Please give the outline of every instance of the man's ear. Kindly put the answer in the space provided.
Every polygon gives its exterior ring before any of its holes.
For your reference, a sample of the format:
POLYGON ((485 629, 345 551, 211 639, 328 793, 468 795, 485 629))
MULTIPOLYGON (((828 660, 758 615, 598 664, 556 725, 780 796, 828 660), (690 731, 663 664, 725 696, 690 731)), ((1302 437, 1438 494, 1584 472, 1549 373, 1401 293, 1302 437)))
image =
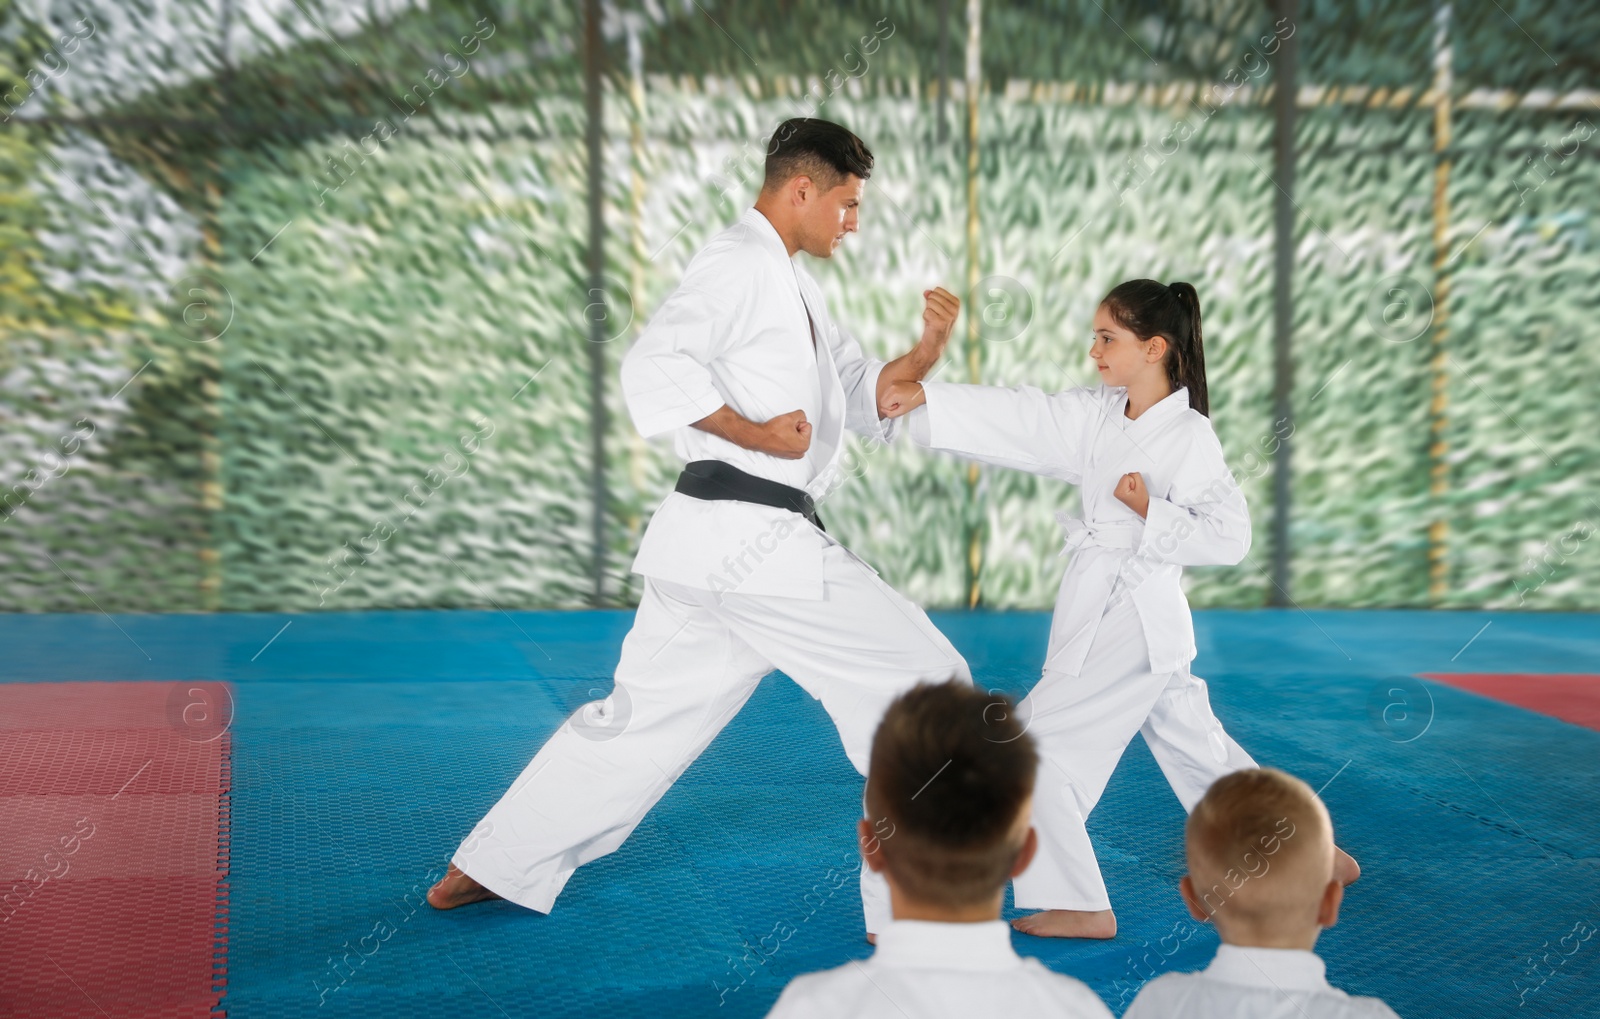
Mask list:
POLYGON ((874 872, 880 872, 884 870, 886 862, 881 851, 881 843, 869 819, 862 818, 858 820, 858 843, 864 863, 874 872))
POLYGON ((1194 919, 1204 922, 1209 921, 1211 918, 1194 889, 1192 878, 1188 873, 1181 878, 1179 885, 1180 896, 1194 919))
POLYGON ((1336 879, 1330 881, 1324 890, 1318 909, 1317 924, 1323 928, 1328 928, 1333 926, 1337 923, 1344 890, 1344 886, 1336 879))
POLYGON ((1036 828, 1030 826, 1017 856, 1010 871, 1010 876, 1014 878, 1023 873, 1031 863, 1036 854, 1038 846, 1038 837, 1036 828))
POLYGON ((802 174, 794 177, 790 184, 791 201, 794 205, 801 206, 807 204, 808 199, 814 197, 816 186, 814 182, 809 176, 802 174))

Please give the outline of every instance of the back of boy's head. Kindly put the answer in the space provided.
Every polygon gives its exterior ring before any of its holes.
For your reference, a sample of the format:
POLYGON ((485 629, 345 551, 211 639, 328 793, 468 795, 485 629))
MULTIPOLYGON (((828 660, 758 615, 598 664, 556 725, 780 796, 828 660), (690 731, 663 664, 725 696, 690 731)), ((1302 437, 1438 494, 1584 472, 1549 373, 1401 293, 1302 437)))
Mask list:
POLYGON ((963 682, 952 681, 941 684, 920 684, 891 703, 874 737, 865 798, 889 876, 904 893, 924 903, 956 908, 984 903, 1005 887, 1029 829, 1018 821, 1031 800, 1038 766, 1036 744, 1017 721, 1013 705, 963 682))
POLYGON ((1333 875, 1333 845, 1331 818, 1321 800, 1304 781, 1277 769, 1259 768, 1234 772, 1216 781, 1190 814, 1186 827, 1186 854, 1195 896, 1224 932, 1231 923, 1260 930, 1314 923, 1318 904, 1333 875))

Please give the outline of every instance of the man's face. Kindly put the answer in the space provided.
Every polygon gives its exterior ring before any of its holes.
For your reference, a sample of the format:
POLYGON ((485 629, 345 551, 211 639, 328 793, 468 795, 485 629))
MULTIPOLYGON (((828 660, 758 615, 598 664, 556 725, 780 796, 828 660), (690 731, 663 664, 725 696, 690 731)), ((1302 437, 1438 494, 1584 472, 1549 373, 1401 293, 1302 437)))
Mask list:
POLYGON ((802 221, 804 230, 802 249, 814 257, 829 258, 836 251, 846 235, 858 230, 858 211, 864 191, 865 179, 850 174, 843 182, 825 193, 814 185, 808 190, 806 206, 802 221))

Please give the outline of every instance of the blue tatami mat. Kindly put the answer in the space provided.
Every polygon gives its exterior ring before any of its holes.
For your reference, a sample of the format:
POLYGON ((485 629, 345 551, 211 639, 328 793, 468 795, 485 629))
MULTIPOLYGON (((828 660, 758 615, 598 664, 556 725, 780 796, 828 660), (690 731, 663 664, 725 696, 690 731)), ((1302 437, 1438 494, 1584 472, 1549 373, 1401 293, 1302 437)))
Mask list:
MULTIPOLYGON (((0 616, 7 682, 219 678, 235 683, 231 908, 227 1012, 231 1018, 364 1016, 762 1016, 792 976, 871 954, 862 937, 854 831, 861 787, 822 708, 781 675, 773 675, 618 852, 579 870, 548 917, 498 901, 440 915, 420 899, 456 845, 573 707, 605 692, 631 613, 374 612, 296 616, 0 616)), ((1562 937, 1600 924, 1600 733, 1411 676, 1425 672, 1600 672, 1600 626, 1585 614, 1216 611, 1196 613, 1200 656, 1195 663, 1229 732, 1261 762, 1288 769, 1322 790, 1343 844, 1365 867, 1336 925, 1318 942, 1332 981, 1352 993, 1381 995, 1404 1017, 1600 1015, 1600 942, 1562 937), (1405 708, 1384 710, 1403 689, 1405 708)), ((1018 949, 1091 984, 1119 1014, 1141 982, 1160 971, 1204 966, 1217 943, 1209 927, 1194 933, 1175 889, 1182 867, 1182 811, 1141 742, 1135 740, 1089 824, 1121 922, 1119 938, 1102 944, 1013 938, 1018 949)), ((1049 619, 1037 614, 934 613, 984 685, 1021 693, 1035 680, 1049 619)))

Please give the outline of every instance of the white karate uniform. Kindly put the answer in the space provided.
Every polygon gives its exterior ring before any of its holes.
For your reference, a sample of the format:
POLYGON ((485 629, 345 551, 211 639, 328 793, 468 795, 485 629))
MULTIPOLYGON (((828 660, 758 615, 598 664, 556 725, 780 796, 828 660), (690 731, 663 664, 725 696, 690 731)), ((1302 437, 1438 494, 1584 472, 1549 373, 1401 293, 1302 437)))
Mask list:
POLYGON ((1060 584, 1041 680, 1018 708, 1041 752, 1041 770, 1033 814, 1041 845, 1033 863, 1012 885, 1020 908, 1102 910, 1111 905, 1084 824, 1133 734, 1140 731, 1185 810, 1191 810, 1216 778, 1256 764, 1226 733, 1211 711, 1205 682, 1188 671, 1196 652, 1190 610, 1180 584, 1182 566, 1238 563, 1252 541, 1249 514, 1207 418, 1189 408, 1187 388, 1180 388, 1133 420, 1126 418, 1126 388, 1101 385, 1049 394, 1030 386, 1010 388, 925 382, 926 403, 905 417, 912 440, 935 450, 1072 482, 1082 489, 1083 518, 1058 513, 1072 558, 1060 584), (1151 498, 1144 519, 1113 496, 1122 474, 1139 471, 1151 498))
POLYGON ((990 1016, 1035 1019, 1111 1019, 1112 1012, 1086 984, 1048 969, 1036 959, 1020 957, 1012 947, 1010 925, 1000 920, 971 923, 895 920, 879 933, 876 951, 867 960, 797 977, 783 990, 768 1019, 878 1019, 940 1019, 967 1019, 990 1016))
POLYGON ((1399 1019, 1395 1012, 1379 998, 1350 996, 1326 982, 1324 961, 1313 952, 1302 950, 1237 946, 1223 943, 1207 970, 1190 973, 1166 973, 1146 983, 1122 1019, 1399 1019))
MULTIPOLYGON (((576 867, 617 849, 648 811, 736 713, 768 672, 779 668, 821 703, 835 723, 850 763, 865 776, 875 729, 892 698, 921 681, 972 680, 967 663, 918 606, 894 591, 870 566, 796 512, 743 502, 701 500, 673 492, 651 518, 632 568, 646 578, 633 627, 624 640, 611 696, 580 709, 555 733, 456 851, 452 862, 491 891, 528 908, 547 913, 576 867)), ((753 207, 700 251, 623 361, 621 382, 633 422, 645 437, 671 432, 685 460, 715 459, 821 497, 844 478, 838 466, 846 428, 889 442, 897 429, 877 415, 876 384, 883 362, 865 358, 858 343, 832 321, 816 283, 792 261, 775 228, 753 207), (808 453, 792 461, 754 452, 690 425, 725 404, 754 422, 802 408, 813 428, 808 453)), ((884 878, 863 866, 861 884, 867 931, 877 933, 891 918, 884 878)))

